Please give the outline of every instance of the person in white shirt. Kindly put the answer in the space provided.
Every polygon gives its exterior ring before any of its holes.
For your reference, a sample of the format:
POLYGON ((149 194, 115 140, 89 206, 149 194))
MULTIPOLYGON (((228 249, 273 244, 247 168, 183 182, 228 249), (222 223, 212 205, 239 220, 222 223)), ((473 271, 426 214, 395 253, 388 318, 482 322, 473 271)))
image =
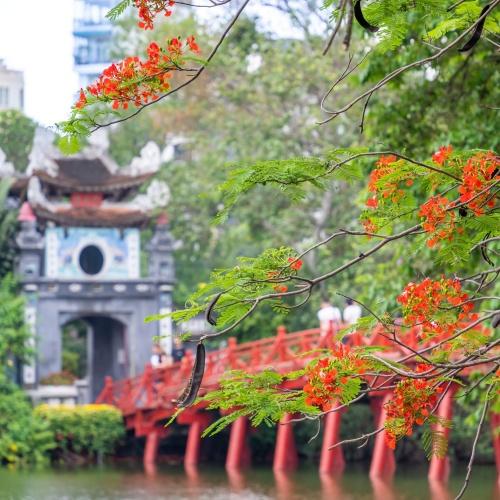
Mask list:
POLYGON ((150 362, 153 368, 162 368, 171 364, 171 359, 164 351, 160 344, 156 343, 153 346, 153 352, 151 357, 150 362))
POLYGON ((343 319, 345 324, 350 325, 356 323, 360 319, 362 314, 362 310, 360 306, 351 299, 346 299, 346 306, 343 312, 343 319))
POLYGON ((327 299, 323 299, 321 303, 321 307, 317 314, 319 320, 320 326, 320 331, 322 336, 327 334, 334 329, 338 329, 340 325, 341 321, 341 313, 338 308, 333 306, 327 299))

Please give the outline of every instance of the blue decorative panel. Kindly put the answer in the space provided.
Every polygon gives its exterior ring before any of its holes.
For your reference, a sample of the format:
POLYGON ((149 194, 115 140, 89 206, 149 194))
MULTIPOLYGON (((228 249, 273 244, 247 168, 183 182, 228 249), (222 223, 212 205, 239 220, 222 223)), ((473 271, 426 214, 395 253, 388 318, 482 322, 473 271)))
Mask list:
POLYGON ((138 229, 129 229, 121 230, 110 228, 70 228, 52 227, 45 231, 46 243, 45 273, 47 277, 66 279, 114 280, 139 278, 140 268, 140 238, 138 229))

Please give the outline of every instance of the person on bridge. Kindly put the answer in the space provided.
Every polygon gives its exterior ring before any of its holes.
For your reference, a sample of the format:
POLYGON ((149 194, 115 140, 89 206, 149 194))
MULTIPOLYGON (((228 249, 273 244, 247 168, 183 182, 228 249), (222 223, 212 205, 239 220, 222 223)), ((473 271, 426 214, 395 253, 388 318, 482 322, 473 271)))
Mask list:
POLYGON ((174 340, 174 344, 173 348, 172 353, 173 362, 178 362, 182 360, 186 353, 186 350, 181 339, 179 337, 175 337, 174 340))
POLYGON ((321 336, 325 336, 330 332, 340 327, 341 319, 341 314, 340 309, 332 305, 327 298, 323 298, 322 300, 320 309, 317 314, 320 324, 320 330, 321 336))
POLYGON ((171 359, 165 352, 162 347, 158 342, 153 345, 153 352, 151 357, 150 362, 153 368, 162 368, 171 364, 171 359))
POLYGON ((343 320, 346 325, 351 325, 355 323, 360 319, 362 314, 362 310, 360 306, 351 299, 347 297, 346 302, 346 306, 343 312, 343 320))

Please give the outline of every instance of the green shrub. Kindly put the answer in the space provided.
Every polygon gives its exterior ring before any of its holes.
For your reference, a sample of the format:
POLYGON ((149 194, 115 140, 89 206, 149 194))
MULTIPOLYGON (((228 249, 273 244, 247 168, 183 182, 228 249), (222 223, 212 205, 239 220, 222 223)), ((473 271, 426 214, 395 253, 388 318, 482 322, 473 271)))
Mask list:
POLYGON ((47 464, 50 453, 56 446, 54 434, 48 423, 38 416, 34 415, 33 409, 26 395, 14 385, 2 380, 0 384, 0 462, 4 465, 13 466, 36 465, 47 464))
POLYGON ((91 404, 73 407, 64 405, 55 406, 41 405, 35 409, 35 414, 46 422, 56 437, 58 447, 62 453, 72 452, 83 455, 87 454, 93 456, 111 453, 125 433, 122 415, 120 411, 114 407, 107 405, 100 405, 91 404))

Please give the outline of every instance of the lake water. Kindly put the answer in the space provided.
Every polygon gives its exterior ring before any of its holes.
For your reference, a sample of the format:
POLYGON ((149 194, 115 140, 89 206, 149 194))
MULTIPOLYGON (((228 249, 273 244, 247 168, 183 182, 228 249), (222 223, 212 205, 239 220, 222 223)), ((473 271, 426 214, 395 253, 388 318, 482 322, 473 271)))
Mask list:
MULTIPOLYGON (((431 489, 426 479, 424 467, 400 467, 392 484, 374 484, 369 480, 366 467, 349 466, 344 475, 337 479, 333 478, 320 479, 316 468, 303 467, 291 474, 275 476, 269 468, 256 468, 247 470, 243 474, 227 475, 223 468, 201 467, 188 473, 179 467, 160 467, 148 474, 137 468, 121 466, 72 470, 12 471, 0 469, 0 500, 19 500, 116 500, 194 499, 199 500, 265 500, 269 499, 298 500, 330 499, 347 500, 452 500, 461 486, 465 468, 455 469, 447 487, 437 486, 431 489)), ((496 472, 493 466, 477 466, 474 470, 469 490, 464 498, 472 500, 500 499, 496 488, 496 472)))

